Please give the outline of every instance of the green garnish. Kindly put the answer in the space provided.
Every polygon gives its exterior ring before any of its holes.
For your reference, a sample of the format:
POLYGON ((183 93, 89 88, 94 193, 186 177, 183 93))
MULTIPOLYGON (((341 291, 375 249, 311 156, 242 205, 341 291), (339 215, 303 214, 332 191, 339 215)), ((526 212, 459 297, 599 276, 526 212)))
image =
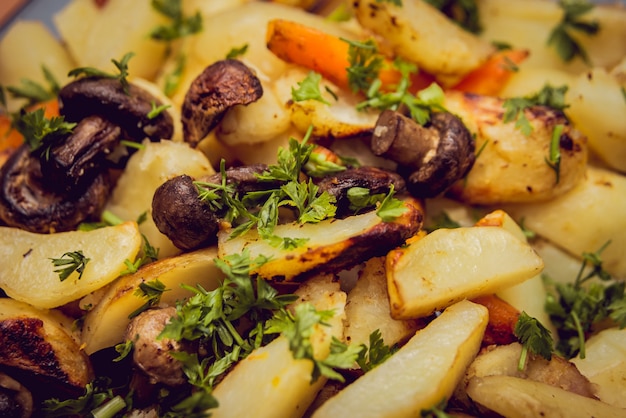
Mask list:
POLYGON ((134 347, 134 344, 132 340, 126 340, 125 342, 117 344, 114 347, 115 351, 119 354, 118 357, 115 358, 111 361, 115 362, 118 362, 126 358, 132 351, 134 347))
MULTIPOLYGON (((80 416, 90 416, 93 411, 116 398, 109 386, 111 385, 110 379, 106 378, 98 378, 96 381, 89 383, 85 386, 85 393, 77 398, 73 399, 60 400, 56 398, 48 399, 43 401, 42 409, 45 417, 50 418, 57 417, 80 416)), ((112 417, 120 410, 117 410, 113 415, 108 416, 112 417)), ((115 401, 117 407, 119 401, 115 401)))
POLYGON ((163 293, 167 290, 165 285, 157 278, 151 281, 140 283, 137 289, 135 290, 134 295, 146 300, 144 304, 129 314, 127 318, 131 319, 148 309, 159 304, 163 293))
POLYGON ((63 116, 55 116, 49 119, 45 117, 44 109, 40 108, 31 112, 27 112, 23 110, 13 119, 13 124, 16 130, 22 134, 31 151, 39 151, 40 158, 47 160, 49 159, 51 150, 54 146, 63 140, 72 133, 76 123, 66 122, 63 116))
POLYGON ((27 100, 26 106, 31 106, 37 103, 40 103, 51 100, 56 98, 60 90, 60 85, 49 69, 44 65, 42 65, 42 71, 44 75, 44 78, 48 85, 48 88, 32 80, 26 79, 20 80, 20 86, 7 86, 6 89, 14 98, 22 98, 27 100))
POLYGON ((547 106, 558 110, 562 110, 570 106, 565 103, 565 94, 569 87, 565 85, 558 87, 554 87, 547 83, 539 92, 529 96, 509 98, 505 100, 503 106, 505 110, 502 120, 506 123, 515 121, 516 128, 520 129, 524 135, 529 136, 533 129, 525 115, 524 111, 528 108, 537 105, 547 106))
POLYGON ((392 222, 396 219, 401 216, 408 211, 408 209, 401 200, 395 198, 394 196, 395 192, 393 184, 392 184, 388 193, 378 207, 376 211, 377 216, 385 222, 392 222))
POLYGON ((171 97, 177 90, 180 85, 182 78, 183 71, 185 67, 186 63, 186 56, 182 53, 177 55, 176 60, 176 64, 174 68, 164 76, 164 83, 163 90, 166 96, 171 97))
POLYGON ((518 370, 523 370, 525 366, 528 353, 539 355, 547 360, 551 360, 553 349, 553 340, 550 331, 546 328, 535 318, 529 316, 526 312, 522 311, 515 326, 514 332, 522 346, 522 350, 518 364, 518 370))
POLYGON ((365 372, 369 371, 386 361, 390 357, 398 350, 398 346, 389 346, 385 344, 379 329, 378 329, 369 334, 369 346, 362 344, 361 346, 361 350, 356 361, 360 368, 365 372))
POLYGON ((88 77, 93 76, 105 78, 115 79, 119 81, 123 88, 124 92, 128 94, 129 84, 127 78, 129 74, 128 69, 128 62, 135 54, 132 52, 128 52, 118 61, 114 59, 111 60, 119 72, 118 74, 106 72, 96 68, 90 67, 81 67, 71 70, 67 75, 71 77, 77 77, 83 75, 88 77))
POLYGON ((151 109, 149 113, 147 115, 148 119, 154 119, 164 111, 170 107, 172 106, 168 105, 161 105, 157 106, 155 102, 153 100, 151 103, 151 109))
POLYGON ((299 88, 292 87, 291 91, 292 95, 292 100, 296 102, 308 100, 314 100, 330 105, 330 103, 322 97, 319 84, 323 77, 319 74, 311 70, 303 81, 297 83, 299 88))
POLYGON ((348 83, 352 91, 356 92, 367 91, 371 85, 377 78, 379 73, 383 66, 383 57, 378 53, 378 49, 374 41, 370 39, 363 42, 348 40, 341 38, 349 44, 349 54, 348 59, 350 64, 347 70, 348 83))
POLYGON ((560 165, 561 159, 560 146, 560 142, 561 136, 565 125, 556 125, 554 128, 550 144, 550 149, 549 156, 545 158, 548 166, 554 170, 556 178, 556 182, 558 185, 560 178, 560 165))
POLYGON ((572 358, 578 354, 581 359, 585 359, 585 339, 593 330, 594 325, 611 318, 620 328, 626 327, 626 303, 625 282, 612 280, 611 276, 602 266, 601 252, 609 245, 610 240, 594 253, 582 253, 583 261, 574 283, 553 283, 554 293, 548 293, 546 304, 546 309, 552 321, 558 330, 559 338, 556 349, 567 358, 572 358), (593 278, 597 278, 601 281, 588 282, 593 278))
POLYGON ((443 13, 451 20, 467 31, 476 34, 481 32, 482 28, 478 6, 475 0, 425 0, 425 1, 438 9, 443 13))
POLYGON ((202 16, 198 10, 193 16, 183 16, 182 0, 151 0, 152 6, 155 10, 169 18, 171 21, 170 25, 164 25, 158 26, 151 31, 150 36, 154 40, 170 42, 176 39, 201 32, 203 27, 202 16))
POLYGON ((239 57, 243 55, 248 51, 249 45, 245 44, 240 47, 235 47, 233 48, 227 53, 226 58, 229 59, 234 59, 239 57))
POLYGON ((600 25, 597 20, 591 21, 580 20, 581 16, 587 13, 594 8, 594 4, 586 0, 559 0, 558 4, 563 11, 563 18, 551 32, 547 41, 548 46, 553 46, 558 54, 566 63, 578 56, 587 64, 591 64, 588 56, 586 52, 580 44, 572 35, 572 31, 576 31, 590 36, 598 33, 600 29, 600 25))
POLYGON ((431 232, 437 229, 444 228, 452 229, 461 227, 461 224, 456 221, 452 219, 446 211, 440 211, 437 215, 433 216, 432 221, 432 225, 427 227, 427 232, 431 232))
POLYGON ((314 148, 303 167, 303 171, 310 177, 322 177, 335 174, 346 170, 347 167, 328 160, 326 154, 321 152, 316 152, 314 148))
POLYGON ((54 267, 60 267, 54 270, 54 272, 59 274, 60 282, 65 280, 74 272, 79 273, 78 280, 81 280, 85 267, 90 260, 89 258, 85 257, 82 251, 78 250, 79 251, 68 252, 64 253, 60 258, 50 258, 54 267))

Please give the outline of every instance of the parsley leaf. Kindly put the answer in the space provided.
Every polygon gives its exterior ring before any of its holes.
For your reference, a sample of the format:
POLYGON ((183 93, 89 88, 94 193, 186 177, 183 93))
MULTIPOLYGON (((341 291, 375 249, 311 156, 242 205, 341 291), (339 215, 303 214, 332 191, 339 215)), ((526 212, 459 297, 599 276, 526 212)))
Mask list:
POLYGON ((380 193, 372 195, 370 189, 365 188, 361 187, 352 187, 347 190, 346 194, 348 199, 350 203, 349 208, 350 210, 354 211, 355 214, 364 209, 366 209, 374 206, 378 203, 383 201, 386 196, 384 193, 380 193))
POLYGON ((90 258, 85 257, 82 251, 78 250, 79 251, 68 252, 64 253, 60 258, 50 258, 54 267, 60 267, 54 270, 54 272, 59 274, 60 281, 64 281, 74 272, 79 273, 78 280, 81 280, 85 267, 90 260, 90 258))
POLYGON ((131 319, 138 315, 142 312, 152 307, 157 305, 160 301, 162 294, 167 290, 165 285, 157 278, 151 281, 140 283, 133 295, 146 299, 145 303, 141 306, 129 314, 127 318, 131 319))
POLYGON ((577 40, 572 36, 571 31, 576 31, 584 33, 588 35, 594 35, 598 33, 600 29, 600 25, 598 21, 585 21, 580 19, 581 16, 587 13, 594 8, 594 4, 586 0, 559 0, 558 4, 563 11, 563 18, 551 32, 547 41, 547 44, 554 47, 559 55, 566 63, 578 56, 587 64, 591 64, 588 56, 586 52, 577 40))
POLYGON ((535 354, 540 355, 547 360, 551 360, 553 349, 553 340, 550 331, 546 328, 535 318, 529 316, 526 312, 522 311, 515 326, 514 332, 522 345, 522 352, 519 359, 518 368, 520 371, 524 369, 528 352, 535 354))
POLYGON ((193 15, 188 17, 184 16, 182 8, 182 0, 152 0, 151 4, 154 9, 167 17, 171 20, 171 24, 158 26, 151 31, 150 38, 160 41, 172 41, 176 39, 201 32, 203 27, 202 16, 199 11, 193 15))
POLYGON ((520 129, 524 135, 529 136, 533 130, 532 126, 525 115, 525 109, 536 105, 547 106, 558 110, 562 110, 570 106, 565 103, 565 94, 569 87, 565 85, 558 87, 554 87, 549 84, 545 84, 540 91, 532 95, 521 97, 515 97, 506 99, 503 104, 505 111, 503 115, 503 122, 507 123, 515 121, 516 128, 520 129))
POLYGON ((305 79, 298 83, 298 89, 292 87, 291 92, 293 101, 298 102, 308 100, 314 100, 330 105, 330 103, 322 97, 319 85, 322 78, 321 74, 314 71, 310 71, 305 79))
POLYGON ((392 183, 389 192, 383 200, 379 206, 376 212, 377 216, 381 218, 385 222, 393 222, 397 218, 401 216, 409 209, 403 205, 405 204, 400 200, 393 197, 395 193, 394 187, 392 183))
POLYGON ((20 86, 7 86, 6 89, 14 98, 20 98, 27 99, 27 103, 26 106, 31 106, 35 104, 51 100, 56 98, 60 90, 60 86, 54 75, 52 73, 45 65, 42 65, 42 71, 45 79, 48 85, 48 88, 32 80, 26 79, 20 80, 20 86))
POLYGON ((112 391, 109 387, 111 383, 109 378, 98 378, 96 381, 89 383, 85 386, 85 393, 81 396, 75 399, 67 399, 62 401, 56 398, 47 399, 43 401, 42 409, 46 417, 89 416, 91 412, 96 408, 115 398, 112 391))
POLYGON ((353 92, 367 91, 372 83, 377 79, 379 73, 383 66, 383 57, 378 53, 378 49, 374 41, 370 39, 363 42, 341 39, 349 44, 348 59, 350 65, 347 69, 348 84, 353 92))
POLYGON ((119 80, 119 81, 123 88, 124 92, 128 93, 129 84, 127 78, 129 74, 128 69, 128 62, 135 54, 132 52, 128 52, 118 61, 114 59, 111 60, 112 62, 119 72, 118 74, 106 72, 96 68, 90 67, 81 67, 71 70, 67 75, 71 77, 77 77, 82 75, 87 76, 94 76, 119 80))
POLYGON ((369 335, 369 347, 362 343, 360 352, 356 361, 360 368, 366 373, 382 363, 398 350, 397 346, 390 347, 384 344, 381 332, 378 328, 369 335))
POLYGON ((550 144, 550 149, 549 156, 545 158, 548 166, 554 170, 556 178, 556 182, 558 185, 560 178, 560 165, 561 159, 560 146, 561 136, 565 125, 555 125, 553 132, 550 144))
POLYGON ((158 106, 156 104, 153 100, 151 103, 151 109, 148 113, 147 115, 148 119, 153 119, 157 117, 160 114, 171 106, 166 104, 158 106))
POLYGON ((240 47, 234 47, 227 53, 226 58, 227 59, 234 59, 239 57, 243 55, 248 51, 249 45, 250 44, 245 44, 240 47))
POLYGON ((40 157, 48 160, 50 155, 51 148, 71 134, 77 123, 66 122, 63 116, 56 116, 49 119, 45 117, 44 109, 40 108, 30 112, 21 110, 18 116, 14 118, 13 122, 15 129, 23 135, 25 142, 29 145, 31 152, 39 150, 40 157))

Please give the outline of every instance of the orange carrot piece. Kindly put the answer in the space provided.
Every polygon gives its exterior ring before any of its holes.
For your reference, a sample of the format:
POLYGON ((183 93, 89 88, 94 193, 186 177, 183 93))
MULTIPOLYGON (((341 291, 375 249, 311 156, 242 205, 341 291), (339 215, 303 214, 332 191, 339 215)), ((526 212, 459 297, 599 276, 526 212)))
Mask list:
POLYGON ((518 320, 520 313, 517 309, 505 301, 494 295, 486 295, 471 300, 486 307, 489 313, 489 319, 483 340, 483 346, 495 344, 504 345, 518 340, 514 333, 515 326, 518 320))
MULTIPOLYGON (((266 36, 266 43, 269 50, 282 60, 305 67, 318 73, 341 88, 349 88, 347 67, 349 69, 349 44, 345 41, 338 37, 296 22, 279 19, 269 21, 266 36)), ((398 83, 401 78, 400 72, 391 67, 391 63, 388 59, 379 75, 384 88, 389 88, 398 83)), ((435 79, 431 75, 420 72, 412 75, 410 91, 415 92, 426 87, 435 79)))
POLYGON ((511 76, 514 72, 513 67, 521 63, 529 56, 529 50, 512 49, 514 50, 505 50, 496 52, 481 66, 468 74, 456 85, 452 89, 465 92, 491 96, 497 96, 511 76))

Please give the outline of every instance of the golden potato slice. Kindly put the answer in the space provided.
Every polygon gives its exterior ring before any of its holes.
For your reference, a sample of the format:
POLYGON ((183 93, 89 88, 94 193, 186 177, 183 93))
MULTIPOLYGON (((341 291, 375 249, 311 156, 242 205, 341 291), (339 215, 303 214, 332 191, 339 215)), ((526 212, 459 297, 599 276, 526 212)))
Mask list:
POLYGON ((0 227, 0 287, 12 298, 23 301, 40 308, 50 308, 57 307, 78 299, 106 285, 118 277, 120 273, 126 269, 125 260, 133 261, 138 253, 142 244, 142 237, 135 222, 126 222, 119 225, 88 231, 73 231, 50 234, 36 234, 14 228, 0 227), (81 278, 76 270, 62 282, 51 259, 61 259, 65 253, 72 253, 80 250, 88 260, 81 278))
POLYGON ((364 267, 359 273, 355 286, 349 291, 346 308, 345 338, 348 343, 357 345, 362 344, 369 345, 369 338, 371 333, 377 330, 381 331, 381 336, 386 345, 392 346, 397 343, 402 343, 412 336, 421 324, 414 320, 398 320, 391 317, 385 269, 385 257, 374 257, 366 262, 364 267))
POLYGON ((490 205, 502 203, 532 202, 548 200, 571 189, 583 180, 588 156, 587 140, 578 130, 574 129, 565 116, 560 112, 546 108, 526 108, 525 115, 533 129, 527 137, 513 122, 503 123, 503 116, 505 111, 503 99, 449 91, 446 95, 445 106, 449 111, 458 115, 472 133, 476 134, 476 151, 481 151, 466 178, 456 183, 449 192, 460 200, 472 204, 490 205), (560 151, 561 157, 558 183, 555 171, 547 164, 553 132, 556 125, 564 125, 560 143, 560 151))
POLYGON ((468 301, 461 301, 448 308, 425 328, 420 330, 397 352, 383 363, 356 380, 326 402, 313 414, 313 418, 336 417, 383 417, 407 418, 419 416, 421 410, 431 408, 443 400, 449 398, 466 369, 478 352, 488 319, 488 313, 485 307, 468 301))
POLYGON ((135 273, 127 276, 123 276, 108 286, 99 303, 85 315, 83 326, 82 339, 85 351, 90 354, 104 348, 113 346, 123 341, 124 333, 129 322, 129 315, 139 308, 145 303, 145 299, 135 293, 141 284, 158 279, 168 289, 161 295, 160 304, 172 306, 179 300, 189 297, 192 293, 182 288, 181 283, 193 287, 199 284, 205 289, 210 291, 216 288, 223 277, 223 273, 215 266, 214 261, 217 255, 217 251, 215 247, 205 249, 159 260, 142 267, 135 273))
POLYGON ((502 289, 529 279, 540 273, 543 268, 543 261, 530 246, 502 227, 465 227, 453 229, 438 229, 405 247, 394 250, 387 255, 386 266, 388 285, 392 316, 396 318, 416 318, 428 315, 463 299, 494 293, 502 289))
POLYGON ((420 68, 436 76, 439 81, 445 84, 452 84, 461 77, 482 64, 494 49, 490 42, 481 39, 459 27, 438 10, 425 1, 404 1, 400 7, 390 2, 383 2, 376 0, 360 0, 352 2, 356 18, 363 26, 384 38, 395 54, 409 61, 417 63, 420 68))
POLYGON ((406 212, 391 222, 385 222, 372 211, 343 219, 329 219, 316 223, 299 224, 295 223, 277 225, 273 234, 283 238, 308 239, 305 244, 293 249, 283 249, 271 245, 260 237, 255 229, 232 239, 229 230, 219 231, 218 236, 218 248, 221 259, 230 254, 239 254, 247 248, 253 260, 260 255, 271 257, 269 261, 254 268, 252 272, 268 279, 292 280, 301 274, 313 271, 334 271, 353 266, 374 256, 384 255, 387 251, 401 244, 420 228, 423 215, 421 205, 415 199, 406 199, 404 203, 406 212))
POLYGON ((583 252, 595 253, 610 240, 610 244, 601 253, 603 268, 616 277, 622 279, 626 278, 626 258, 623 253, 626 246, 626 235, 622 233, 626 227, 626 217, 622 214, 626 213, 626 177, 613 171, 589 165, 583 182, 568 193, 546 202, 530 204, 508 205, 502 207, 515 219, 523 219, 526 227, 576 257, 581 257, 583 252))
POLYGON ((92 368, 88 358, 68 331, 68 327, 72 321, 57 312, 38 309, 30 305, 8 298, 0 298, 0 365, 14 367, 58 385, 65 385, 69 387, 82 388, 93 379, 92 368))
MULTIPOLYGON (((252 410, 255 417, 280 418, 295 418, 303 415, 327 379, 321 376, 316 382, 311 383, 311 373, 314 365, 309 359, 295 359, 289 348, 289 342, 285 337, 281 336, 268 344, 255 350, 247 357, 238 363, 230 373, 215 388, 213 392, 219 403, 218 408, 210 411, 213 418, 248 416, 252 410)), ((316 358, 323 359, 328 355, 331 336, 341 339, 343 331, 344 308, 346 299, 345 293, 340 291, 338 282, 332 280, 332 276, 318 276, 306 282, 303 288, 295 292, 301 296, 300 302, 309 302, 318 310, 334 310, 334 315, 329 322, 329 326, 318 326, 311 339, 316 358)))
POLYGON ((593 417, 614 418, 623 417, 625 410, 588 397, 583 396, 543 383, 511 376, 488 376, 484 377, 471 379, 467 389, 468 394, 474 401, 491 410, 508 418, 576 417, 593 417))

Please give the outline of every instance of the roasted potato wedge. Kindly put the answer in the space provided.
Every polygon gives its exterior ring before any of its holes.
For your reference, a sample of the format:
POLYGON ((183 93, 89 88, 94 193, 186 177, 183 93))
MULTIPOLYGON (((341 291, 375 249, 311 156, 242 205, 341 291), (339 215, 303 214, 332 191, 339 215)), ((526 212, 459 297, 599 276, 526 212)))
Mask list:
POLYGON ((287 250, 272 246, 266 241, 260 238, 256 230, 252 230, 238 237, 231 238, 229 229, 218 232, 218 253, 221 258, 231 254, 239 254, 247 248, 252 259, 262 255, 270 257, 269 261, 253 269, 252 273, 268 279, 293 280, 300 275, 314 271, 335 271, 353 266, 374 256, 384 255, 391 249, 401 244, 408 238, 417 232, 422 223, 423 211, 421 204, 413 199, 406 199, 403 204, 407 211, 391 222, 385 222, 373 211, 343 219, 324 220, 317 224, 279 224, 274 231, 275 235, 286 238, 305 238, 309 240, 302 246, 287 250))
POLYGON ((396 318, 417 318, 431 314, 460 300, 494 293, 502 289, 529 279, 540 273, 543 268, 543 261, 530 246, 502 227, 464 227, 453 229, 438 229, 425 236, 416 239, 407 246, 390 251, 386 260, 387 277, 392 316, 396 318))
POLYGON ((626 225, 626 219, 623 215, 626 211, 626 177, 610 170, 589 165, 583 182, 566 194, 546 202, 532 204, 506 205, 502 208, 516 220, 523 219, 525 226, 547 240, 568 252, 575 257, 581 257, 584 252, 594 253, 610 241, 609 245, 602 251, 603 268, 617 278, 626 279, 626 258, 623 253, 626 246, 626 236, 621 233, 626 225), (599 205, 598 202, 607 202, 599 205))
POLYGON ((160 304, 172 306, 178 301, 190 296, 192 293, 182 288, 181 284, 192 286, 199 284, 208 291, 216 288, 224 274, 215 266, 214 261, 217 255, 217 251, 215 247, 205 249, 159 260, 140 268, 136 273, 121 277, 106 288, 105 292, 98 304, 85 315, 83 326, 82 342, 87 353, 91 354, 101 349, 123 342, 124 333, 129 322, 129 315, 146 303, 141 294, 136 294, 140 284, 157 280, 164 284, 167 290, 161 295, 160 304))
MULTIPOLYGON (((222 382, 215 387, 213 393, 219 403, 218 409, 211 410, 212 417, 236 417, 249 415, 252 410, 255 417, 279 418, 295 418, 303 415, 327 379, 322 377, 312 383, 311 376, 313 365, 309 359, 295 359, 289 348, 289 341, 281 335, 269 344, 255 350, 247 357, 238 363, 222 382), (247 393, 246 397, 240 397, 241 393, 247 393)), ((301 297, 297 303, 309 302, 318 310, 334 310, 334 315, 328 322, 328 326, 318 326, 311 339, 316 358, 322 359, 329 355, 331 336, 342 340, 344 312, 346 294, 339 289, 339 283, 331 275, 311 277, 296 293, 301 297)))
POLYGON ((68 331, 72 321, 57 312, 38 309, 30 305, 8 298, 0 298, 0 365, 17 369, 44 383, 62 386, 69 390, 82 389, 93 377, 93 371, 88 357, 80 348, 79 344, 68 331))
POLYGON ((434 75, 442 84, 451 84, 484 62, 494 49, 491 44, 460 28, 434 7, 426 2, 413 0, 404 2, 401 6, 375 0, 360 0, 351 2, 356 17, 360 24, 383 38, 395 54, 411 62, 415 62, 420 68, 434 75))
POLYGON ((532 128, 532 132, 527 136, 512 122, 504 123, 503 118, 505 111, 503 99, 449 91, 446 95, 445 107, 451 112, 457 114, 476 137, 476 150, 480 152, 472 168, 466 177, 453 186, 450 192, 456 198, 469 204, 493 205, 503 203, 532 202, 548 200, 570 190, 584 179, 588 155, 587 140, 578 130, 574 129, 567 119, 562 113, 546 107, 537 107, 527 108, 524 112, 532 128), (560 141, 561 158, 558 183, 554 170, 545 162, 550 154, 551 139, 556 125, 564 125, 560 141))
POLYGON ((0 227, 0 286, 8 296, 40 308, 54 308, 76 300, 106 285, 118 277, 120 273, 126 269, 125 260, 133 261, 138 253, 142 244, 142 238, 136 222, 126 222, 119 225, 88 231, 73 231, 50 234, 37 234, 14 228, 0 227), (89 261, 85 264, 82 276, 76 271, 62 281, 50 259, 61 259, 65 253, 72 253, 80 250, 89 261))
POLYGON ((488 319, 487 309, 482 306, 468 301, 461 301, 449 307, 426 327, 420 330, 397 352, 384 362, 362 376, 327 401, 313 414, 313 418, 358 416, 362 418, 369 417, 381 418, 386 417, 412 417, 419 416, 421 410, 433 407, 444 399, 448 399, 465 371, 478 352, 488 319))
POLYGON ((612 418, 623 417, 626 410, 605 403, 592 398, 582 396, 548 384, 512 376, 494 376, 470 379, 467 391, 473 401, 507 418, 577 417, 601 417, 612 418))

